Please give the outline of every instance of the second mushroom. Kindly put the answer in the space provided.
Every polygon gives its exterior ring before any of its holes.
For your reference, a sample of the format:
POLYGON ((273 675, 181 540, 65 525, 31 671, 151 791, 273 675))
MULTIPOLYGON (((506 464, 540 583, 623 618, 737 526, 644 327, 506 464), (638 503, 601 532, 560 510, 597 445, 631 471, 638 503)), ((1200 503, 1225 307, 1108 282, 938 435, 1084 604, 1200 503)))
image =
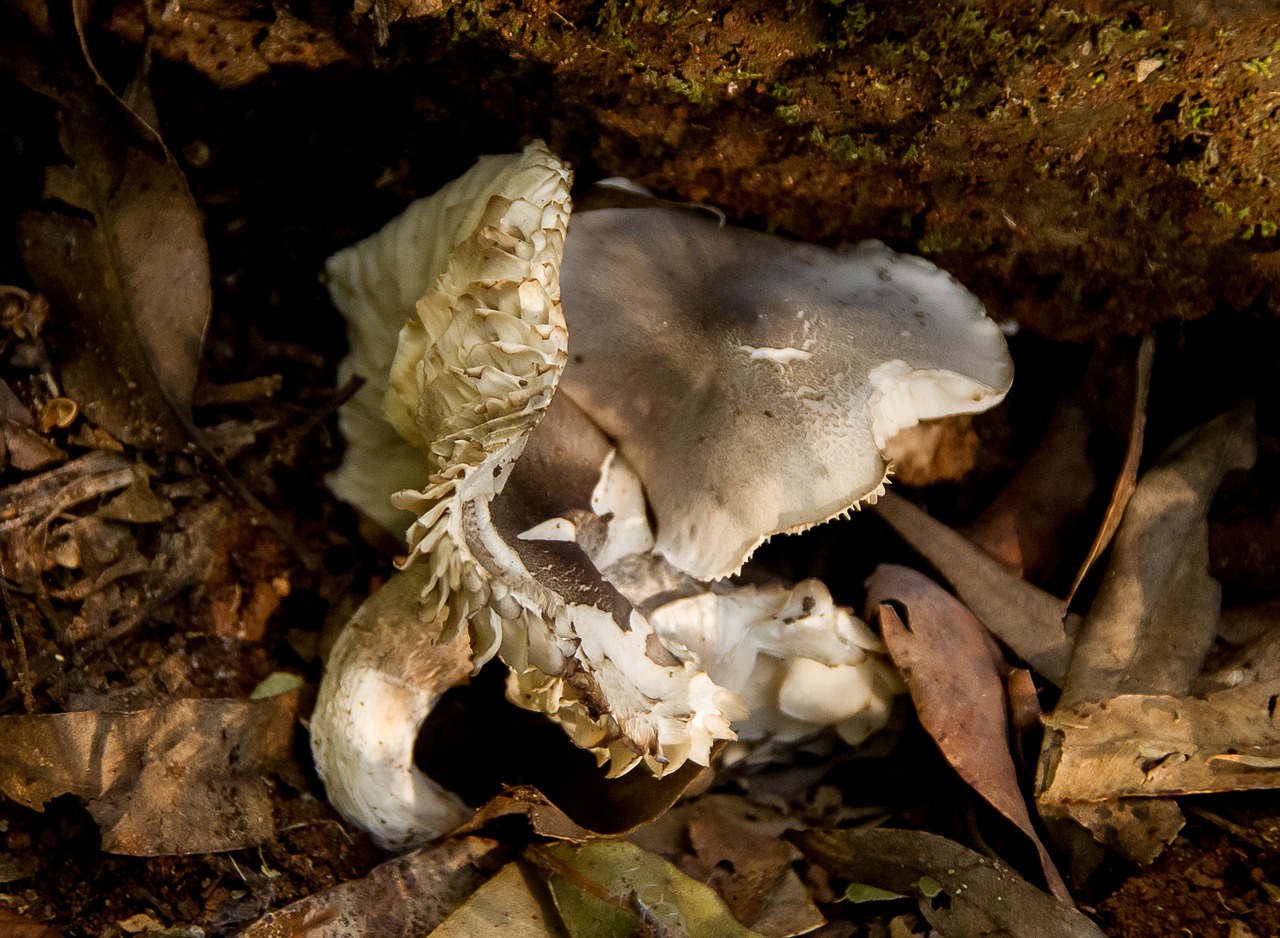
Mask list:
POLYGON ((815 581, 744 585, 731 578, 765 539, 826 522, 884 491, 886 441, 921 420, 984 410, 1002 400, 1013 378, 1004 338, 973 295, 937 267, 870 241, 840 252, 725 226, 685 209, 660 206, 597 209, 570 217, 570 170, 538 142, 519 155, 483 158, 471 171, 328 262, 331 295, 348 320, 351 353, 342 370, 368 382, 342 414, 348 456, 329 482, 336 493, 394 532, 408 529, 408 566, 347 625, 330 658, 312 722, 313 753, 333 804, 388 848, 402 848, 445 832, 469 810, 412 765, 414 736, 439 694, 496 655, 509 667, 508 696, 523 707, 544 712, 615 776, 638 767, 661 776, 690 761, 706 766, 718 740, 797 739, 829 727, 855 744, 883 726, 898 684, 875 635, 815 581), (465 667, 443 668, 421 649, 448 645, 465 667))

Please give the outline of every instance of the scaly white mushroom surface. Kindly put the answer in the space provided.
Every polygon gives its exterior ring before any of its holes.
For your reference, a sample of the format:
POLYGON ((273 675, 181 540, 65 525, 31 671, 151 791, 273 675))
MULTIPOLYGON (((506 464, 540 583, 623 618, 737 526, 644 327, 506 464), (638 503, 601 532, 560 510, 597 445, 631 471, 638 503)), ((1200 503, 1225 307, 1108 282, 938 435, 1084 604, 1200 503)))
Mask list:
MULTIPOLYGON (((827 725, 858 741, 883 724, 896 683, 875 636, 816 583, 752 587, 706 582, 733 573, 768 536, 817 524, 880 492, 887 471, 879 449, 897 429, 943 413, 978 411, 999 401, 1012 378, 1005 344, 974 298, 933 266, 870 243, 844 254, 717 226, 688 213, 665 209, 599 210, 569 219, 569 170, 538 143, 517 157, 492 157, 328 264, 331 293, 350 323, 352 355, 342 370, 370 380, 343 417, 349 455, 330 482, 336 491, 391 529, 399 523, 388 504, 410 511, 411 614, 422 634, 395 642, 449 648, 465 628, 477 668, 497 653, 510 669, 509 694, 518 704, 545 712, 616 775, 641 764, 658 776, 691 761, 706 765, 716 740, 801 737, 827 725)), ((313 751, 335 806, 390 847, 443 833, 461 808, 412 766, 413 736, 443 684, 414 654, 387 654, 384 619, 357 614, 329 663, 312 723, 313 751), (370 721, 370 687, 387 714, 370 721)))

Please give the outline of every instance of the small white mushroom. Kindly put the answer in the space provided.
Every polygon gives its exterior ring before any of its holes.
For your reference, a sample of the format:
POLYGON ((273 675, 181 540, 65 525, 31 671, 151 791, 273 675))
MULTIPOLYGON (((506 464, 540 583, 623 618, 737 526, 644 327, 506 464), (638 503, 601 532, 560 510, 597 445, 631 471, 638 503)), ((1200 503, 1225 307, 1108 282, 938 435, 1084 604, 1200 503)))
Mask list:
MULTIPOLYGON (((408 534, 420 642, 448 647, 465 628, 477 668, 497 653, 510 669, 509 697, 547 714, 616 775, 643 763, 655 776, 708 760, 718 739, 797 738, 829 725, 856 741, 883 725, 896 684, 875 636, 816 583, 757 587, 704 582, 734 573, 764 538, 823 522, 881 491, 887 470, 879 448, 898 429, 937 415, 982 410, 1001 399, 1012 377, 1004 342, 973 297, 933 266, 870 243, 845 254, 716 226, 685 212, 666 209, 607 209, 576 216, 567 243, 569 171, 538 143, 517 157, 491 158, 329 263, 331 293, 350 323, 352 356, 342 369, 371 381, 343 415, 349 455, 330 482, 337 492, 392 529, 399 523, 388 504, 415 513, 408 534)), ((317 765, 336 806, 387 845, 403 846, 446 830, 461 808, 412 767, 413 735, 443 685, 412 654, 363 649, 375 635, 365 616, 350 623, 326 672, 311 730, 317 765), (370 687, 404 724, 367 738, 370 687)))

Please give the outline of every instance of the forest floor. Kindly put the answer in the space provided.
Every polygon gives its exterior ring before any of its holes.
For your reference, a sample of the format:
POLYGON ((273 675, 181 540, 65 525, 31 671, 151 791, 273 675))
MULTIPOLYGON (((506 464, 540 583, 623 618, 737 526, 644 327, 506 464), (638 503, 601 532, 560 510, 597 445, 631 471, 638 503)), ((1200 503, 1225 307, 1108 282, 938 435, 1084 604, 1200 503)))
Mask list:
MULTIPOLYGON (((979 447, 963 477, 897 489, 956 529, 972 525, 1034 453, 1063 401, 1088 418, 1058 486, 1079 466, 1096 480, 1040 539, 1039 586, 1064 596, 1098 529, 1131 439, 1135 395, 1145 422, 1144 473, 1172 440, 1247 398, 1256 403, 1255 466, 1226 476, 1208 513, 1208 565, 1240 630, 1222 637, 1205 673, 1240 647, 1258 685, 1280 681, 1280 661, 1265 638, 1280 629, 1280 189, 1272 183, 1280 152, 1280 33, 1262 3, 959 2, 508 0, 323 2, 45 4, 21 0, 5 6, 0 80, 4 241, 0 250, 0 414, 6 454, 0 490, 2 719, 81 713, 75 724, 8 723, 0 766, 0 902, 0 931, 29 936, 236 935, 272 910, 368 874, 386 857, 327 805, 308 750, 306 721, 331 636, 393 571, 394 554, 324 484, 342 457, 336 370, 347 340, 322 278, 323 261, 491 153, 514 152, 539 137, 574 168, 578 185, 622 175, 669 199, 713 205, 732 223, 828 245, 870 238, 931 260, 975 292, 1008 334, 1019 377, 1005 405, 973 422, 979 447), (151 257, 111 271, 75 252, 111 225, 121 179, 139 171, 166 222, 159 233, 123 235, 124 251, 151 257), (170 322, 127 279, 154 263, 200 272, 206 277, 170 322), (191 776, 158 778, 156 745, 187 746, 191 776), (1143 334, 1155 337, 1150 386, 1133 376, 1143 334), (237 708, 174 711, 180 701, 235 701, 237 708), (34 780, 23 762, 57 769, 34 780), (76 171, 44 179, 56 163, 76 171)), ((1280 935, 1280 800, 1264 789, 1182 797, 1185 827, 1149 864, 1052 846, 1082 910, 1115 938, 1280 935)), ((904 704, 893 731, 866 753, 806 752, 764 779, 719 778, 716 793, 760 794, 806 825, 874 823, 933 832, 999 856, 1037 883, 1036 853, 963 782, 904 704)), ((889 527, 867 513, 766 548, 757 562, 789 577, 821 576, 840 602, 862 609, 864 581, 879 562, 920 563, 889 527)), ((829 923, 819 936, 926 934, 915 906, 842 903, 843 884, 811 860, 789 859, 829 923)), ((557 784, 514 752, 506 773, 475 781, 478 802, 506 784, 557 784)), ((502 819, 485 831, 514 856, 531 834, 502 819)), ((561 749, 533 726, 523 749, 534 763, 561 749)), ((503 752, 502 711, 473 740, 503 752)), ((1085 613, 1102 577, 1095 569, 1071 607, 1085 613)), ((1022 783, 1030 791, 1040 732, 1030 732, 1022 783)), ((1052 710, 1055 688, 1037 679, 1041 707, 1052 710)), ((708 862, 685 844, 682 869, 708 862)), ((465 699, 441 711, 469 719, 465 699)))

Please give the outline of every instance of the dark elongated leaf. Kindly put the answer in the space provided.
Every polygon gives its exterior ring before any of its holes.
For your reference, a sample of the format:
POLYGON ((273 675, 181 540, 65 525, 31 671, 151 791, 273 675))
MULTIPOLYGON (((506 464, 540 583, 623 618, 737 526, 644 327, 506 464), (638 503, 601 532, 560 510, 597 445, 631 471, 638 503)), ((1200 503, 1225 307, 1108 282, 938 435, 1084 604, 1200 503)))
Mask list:
POLYGON ((1069 903, 1071 896, 1036 832, 1024 800, 1009 745, 1009 726, 1001 664, 981 623, 953 597, 922 574, 904 567, 882 564, 868 582, 868 603, 879 607, 881 629, 895 663, 900 667, 921 721, 958 774, 1034 843, 1048 884, 1057 897, 1069 903), (894 600, 906 606, 908 629, 887 601, 894 600))
POLYGON ((495 841, 472 837, 429 846, 377 866, 366 877, 329 888, 262 917, 243 932, 239 938, 359 938, 376 935, 380 938, 419 938, 436 928, 487 880, 501 851, 495 841))
POLYGON ((936 929, 949 938, 1103 938, 1103 931, 1083 914, 1030 885, 1004 865, 937 835, 918 831, 879 829, 804 832, 791 836, 807 857, 843 879, 915 897, 923 914, 936 929))
POLYGON ((1055 684, 1060 684, 1065 677, 1071 644, 1063 624, 1067 608, 1063 602, 1012 574, 981 549, 904 498, 888 493, 876 502, 875 511, 950 582, 960 597, 988 629, 1038 672, 1055 684))
POLYGON ((1103 582, 1075 646, 1059 706, 1063 708, 1124 693, 1185 694, 1200 671, 1217 631, 1221 591, 1208 572, 1207 509, 1226 471, 1252 466, 1256 451, 1253 405, 1246 403, 1176 441, 1141 479, 1125 511, 1103 582))
POLYGON ((1112 491, 1112 495, 1100 526, 1088 553, 1073 582, 1066 600, 1069 605, 1093 565, 1106 549, 1119 526, 1125 510, 1136 487, 1138 471, 1145 436, 1147 404, 1155 347, 1154 334, 1149 333, 1142 338, 1137 356, 1134 395, 1129 437, 1123 462, 1112 491))

